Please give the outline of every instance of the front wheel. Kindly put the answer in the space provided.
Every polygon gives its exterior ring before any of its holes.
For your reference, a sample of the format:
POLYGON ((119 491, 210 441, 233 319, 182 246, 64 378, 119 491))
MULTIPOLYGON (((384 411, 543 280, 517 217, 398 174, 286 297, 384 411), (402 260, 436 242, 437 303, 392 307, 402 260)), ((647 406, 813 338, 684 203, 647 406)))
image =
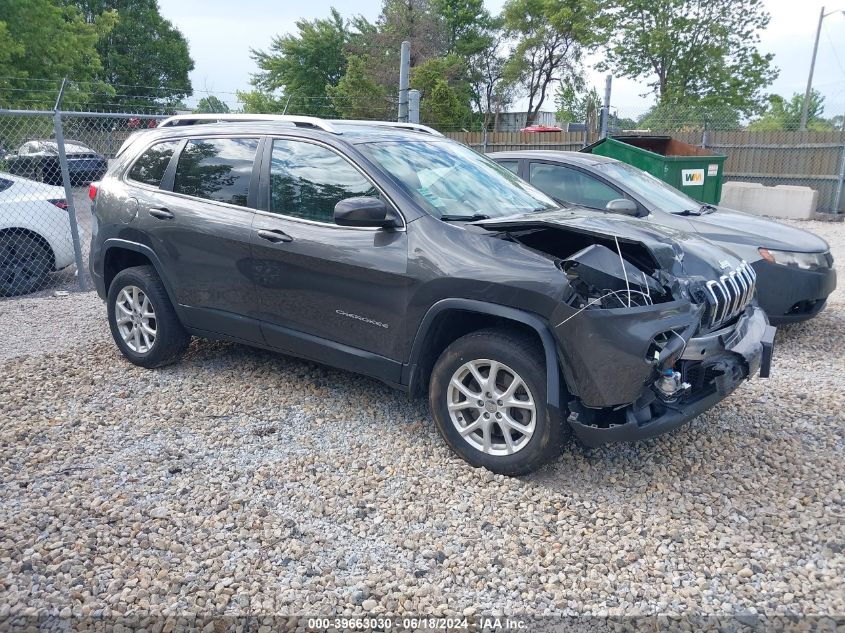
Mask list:
POLYGON ((565 431, 558 413, 547 406, 545 359, 543 350, 532 337, 506 329, 479 330, 456 340, 440 356, 433 369, 429 395, 431 408, 439 431, 451 448, 471 465, 484 467, 498 474, 517 475, 531 472, 559 454, 565 431))
POLYGON ((159 367, 176 361, 186 350, 190 341, 190 336, 183 327, 171 303, 161 280, 152 266, 139 266, 125 269, 116 275, 110 286, 108 296, 108 320, 113 337, 122 354, 134 364, 148 368, 159 367))

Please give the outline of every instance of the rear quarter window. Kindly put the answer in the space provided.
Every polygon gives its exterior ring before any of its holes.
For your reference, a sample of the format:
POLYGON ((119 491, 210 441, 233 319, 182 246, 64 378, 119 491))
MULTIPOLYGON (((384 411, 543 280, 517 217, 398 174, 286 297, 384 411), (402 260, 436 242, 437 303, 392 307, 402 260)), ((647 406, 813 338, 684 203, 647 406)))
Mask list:
POLYGON ((179 157, 174 180, 173 192, 240 206, 247 206, 249 188, 258 142, 257 138, 214 138, 212 139, 193 139, 188 142, 179 157))
POLYGON ((128 172, 128 178, 134 181, 152 186, 159 187, 167 167, 180 141, 176 140, 154 144, 138 157, 128 172))

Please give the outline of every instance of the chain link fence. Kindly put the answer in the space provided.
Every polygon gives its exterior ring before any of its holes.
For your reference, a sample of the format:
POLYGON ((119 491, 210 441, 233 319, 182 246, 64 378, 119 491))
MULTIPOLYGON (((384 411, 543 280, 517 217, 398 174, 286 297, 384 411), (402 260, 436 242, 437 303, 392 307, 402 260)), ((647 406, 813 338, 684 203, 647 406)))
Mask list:
POLYGON ((86 276, 91 233, 91 206, 88 192, 89 184, 102 178, 124 140, 135 130, 155 126, 162 115, 28 110, 0 110, 0 297, 12 297, 44 291, 84 289, 91 286, 86 276))
MULTIPOLYGON (((160 119, 180 111, 225 112, 233 111, 276 112, 338 118, 387 120, 397 118, 397 98, 381 95, 341 96, 277 100, 263 104, 240 101, 242 94, 194 95, 191 108, 180 96, 161 89, 114 86, 106 96, 96 92, 102 87, 69 82, 58 85, 41 81, 27 90, 28 101, 13 104, 6 93, 0 94, 0 297, 87 287, 86 271, 91 231, 91 217, 88 184, 101 178, 125 139, 135 131, 156 126, 160 119), (147 91, 143 107, 138 105, 138 93, 147 91)), ((811 120, 809 131, 798 131, 794 122, 761 117, 746 121, 731 113, 652 110, 633 113, 612 109, 608 124, 609 134, 665 135, 726 156, 723 180, 775 185, 800 185, 818 191, 818 212, 845 213, 845 124, 841 118, 811 120)), ((599 139, 597 122, 558 125, 571 131, 526 133, 497 131, 498 116, 485 118, 467 111, 463 116, 442 112, 424 98, 420 105, 420 121, 482 152, 523 149, 576 151, 599 139)))

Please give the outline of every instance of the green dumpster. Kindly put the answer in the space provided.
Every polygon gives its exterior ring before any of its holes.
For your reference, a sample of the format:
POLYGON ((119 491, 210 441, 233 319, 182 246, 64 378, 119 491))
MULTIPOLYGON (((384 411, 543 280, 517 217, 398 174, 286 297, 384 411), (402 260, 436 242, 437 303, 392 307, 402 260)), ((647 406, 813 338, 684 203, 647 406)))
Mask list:
POLYGON ((675 187, 691 197, 705 203, 718 204, 721 196, 725 156, 666 136, 629 136, 608 137, 586 147, 580 151, 610 157, 632 165, 649 173, 675 187))

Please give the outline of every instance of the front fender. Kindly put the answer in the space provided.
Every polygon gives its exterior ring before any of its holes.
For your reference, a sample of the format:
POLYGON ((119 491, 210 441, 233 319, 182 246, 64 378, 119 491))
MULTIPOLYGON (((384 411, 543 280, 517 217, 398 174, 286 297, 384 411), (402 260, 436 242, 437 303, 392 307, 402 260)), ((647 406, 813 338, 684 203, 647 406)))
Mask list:
POLYGON ((412 394, 426 378, 420 374, 419 362, 424 350, 426 337, 437 316, 445 311, 454 310, 499 317, 520 323, 532 328, 538 334, 544 350, 547 379, 547 405, 560 410, 561 400, 561 375, 555 341, 547 324, 538 315, 510 307, 476 300, 457 298, 441 299, 429 308, 416 332, 408 361, 402 368, 402 383, 409 386, 409 390, 412 394))

